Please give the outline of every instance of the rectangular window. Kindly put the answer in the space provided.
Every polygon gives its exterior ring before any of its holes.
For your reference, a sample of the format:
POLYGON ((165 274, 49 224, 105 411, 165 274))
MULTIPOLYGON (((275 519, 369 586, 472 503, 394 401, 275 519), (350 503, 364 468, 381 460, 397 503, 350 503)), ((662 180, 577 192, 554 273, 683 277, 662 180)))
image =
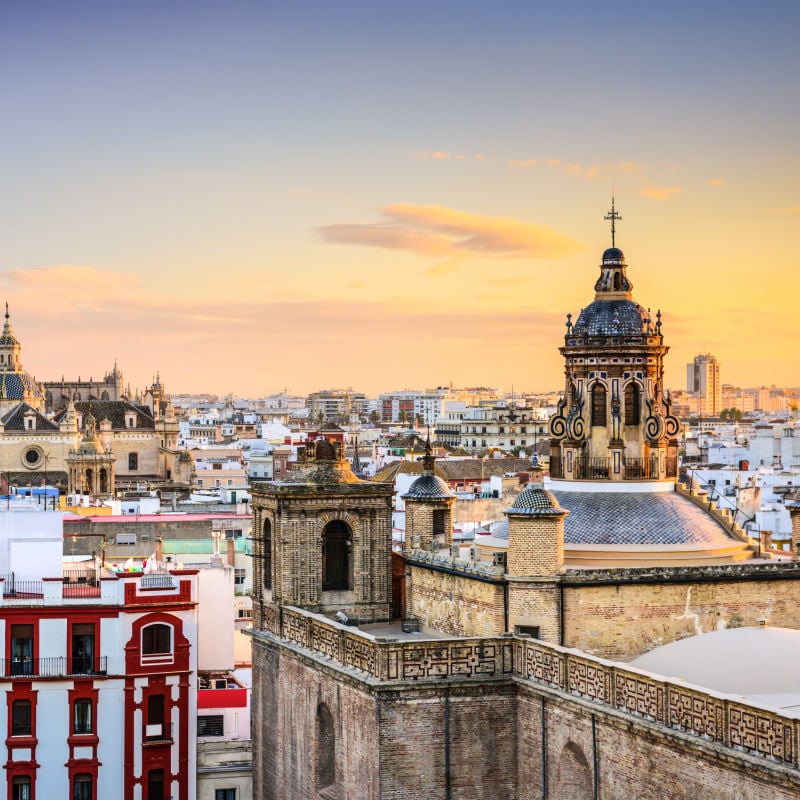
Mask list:
POLYGON ((12 727, 11 736, 30 736, 32 732, 31 705, 31 700, 22 699, 20 700, 14 700, 12 704, 12 727))
POLYGON ((88 674, 94 671, 95 635, 95 623, 72 624, 72 655, 71 674, 88 674))
POLYGON ((540 638, 540 626, 532 626, 516 625, 515 628, 515 635, 521 635, 530 636, 531 638, 538 639, 540 638))
POLYGON ((138 470, 138 453, 134 452, 130 452, 128 456, 128 471, 134 471, 138 470))
POLYGON ((224 719, 223 715, 208 715, 206 716, 198 716, 197 725, 197 736, 224 736, 224 719))
POLYGON ((116 535, 115 542, 117 546, 136 546, 136 533, 121 533, 116 535))
POLYGON ((11 625, 11 671, 12 675, 33 675, 33 649, 34 629, 34 625, 11 625))
POLYGON ((165 790, 164 769, 158 769, 148 771, 147 785, 148 791, 147 796, 147 800, 168 800, 164 794, 165 790))
POLYGON ((246 569, 235 568, 235 576, 234 583, 239 586, 244 585, 246 576, 246 569))
POLYGON ((92 800, 92 777, 88 774, 79 774, 75 776, 73 786, 73 800, 92 800))
POLYGON ((11 796, 12 800, 31 800, 31 780, 30 776, 17 776, 12 779, 12 791, 11 796))
POLYGON ((236 788, 228 788, 224 789, 215 789, 215 800, 237 800, 236 795, 236 788))
POLYGON ((73 725, 73 734, 91 734, 93 731, 93 704, 91 699, 79 698, 74 702, 73 725))

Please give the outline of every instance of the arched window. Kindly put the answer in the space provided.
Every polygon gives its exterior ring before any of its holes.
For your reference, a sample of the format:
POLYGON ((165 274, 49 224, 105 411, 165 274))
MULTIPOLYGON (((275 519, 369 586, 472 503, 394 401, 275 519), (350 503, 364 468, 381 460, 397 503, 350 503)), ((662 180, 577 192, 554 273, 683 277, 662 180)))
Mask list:
POLYGON ((317 737, 317 787, 319 791, 336 783, 335 734, 332 716, 326 704, 320 704, 317 711, 316 729, 317 737))
POLYGON ((568 742, 562 751, 558 765, 558 780, 556 797, 560 800, 593 800, 593 785, 591 772, 588 762, 581 749, 574 742, 568 742))
POLYGON ((99 474, 100 487, 99 488, 101 493, 106 493, 108 490, 107 483, 108 485, 107 471, 105 468, 101 468, 99 474))
POLYGON ((606 398, 607 394, 605 386, 597 382, 592 389, 591 422, 592 426, 598 426, 603 427, 607 425, 606 406, 606 398))
POLYGON ((156 623, 147 626, 142 629, 142 656, 158 656, 172 653, 172 630, 171 626, 160 623, 156 623))
POLYGON ((328 523, 323 530, 323 590, 347 590, 351 588, 350 571, 350 556, 352 533, 348 524, 340 520, 335 520, 328 523))
POLYGON ((90 468, 88 468, 85 473, 86 488, 89 492, 93 492, 94 488, 93 483, 93 470, 90 468))
POLYGON ((263 587, 266 589, 272 589, 272 540, 271 521, 265 518, 263 525, 263 587))
POLYGON ((613 291, 621 291, 621 276, 619 272, 615 272, 613 276, 613 291))
POLYGON ((638 426, 640 423, 640 390, 637 383, 632 381, 625 386, 624 401, 624 421, 626 425, 631 425, 638 426))

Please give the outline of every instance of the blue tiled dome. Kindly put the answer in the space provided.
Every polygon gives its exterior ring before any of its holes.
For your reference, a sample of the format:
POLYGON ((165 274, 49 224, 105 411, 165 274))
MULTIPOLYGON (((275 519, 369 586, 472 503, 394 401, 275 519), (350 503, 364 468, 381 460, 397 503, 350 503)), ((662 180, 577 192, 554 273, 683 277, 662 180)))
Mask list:
POLYGON ((518 494, 509 512, 517 514, 521 513, 537 515, 558 515, 567 513, 561 506, 553 493, 541 487, 528 487, 518 494))
POLYGON ((437 476, 428 474, 423 474, 412 483, 407 493, 402 495, 403 499, 424 499, 428 500, 441 499, 447 499, 452 498, 453 494, 445 481, 441 478, 437 476))
POLYGON ((595 300, 582 310, 572 330, 573 335, 597 336, 620 335, 637 335, 643 333, 646 329, 646 321, 650 316, 647 310, 632 300, 620 299, 616 300, 595 300))
POLYGON ((625 264, 625 260, 623 252, 619 248, 613 247, 605 250, 602 257, 602 263, 604 264, 615 264, 613 265, 625 264))

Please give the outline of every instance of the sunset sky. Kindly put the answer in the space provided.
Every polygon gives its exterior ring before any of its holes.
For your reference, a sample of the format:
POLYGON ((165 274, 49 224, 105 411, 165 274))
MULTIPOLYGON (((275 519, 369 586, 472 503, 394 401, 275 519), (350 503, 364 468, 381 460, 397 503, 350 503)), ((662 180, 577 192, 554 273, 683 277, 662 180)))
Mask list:
POLYGON ((800 2, 481 2, 459 1, 285 2, 3 2, 0 7, 0 297, 8 300, 25 367, 39 379, 100 377, 116 360, 133 387, 144 387, 158 370, 168 391, 260 394, 348 386, 368 392, 449 384, 539 390, 561 388, 564 317, 591 302, 602 250, 611 245, 607 214, 613 185, 620 214, 616 242, 625 252, 637 302, 663 312, 668 387, 685 388, 685 364, 701 351, 718 356, 724 383, 800 385, 798 310, 800 290, 800 2))

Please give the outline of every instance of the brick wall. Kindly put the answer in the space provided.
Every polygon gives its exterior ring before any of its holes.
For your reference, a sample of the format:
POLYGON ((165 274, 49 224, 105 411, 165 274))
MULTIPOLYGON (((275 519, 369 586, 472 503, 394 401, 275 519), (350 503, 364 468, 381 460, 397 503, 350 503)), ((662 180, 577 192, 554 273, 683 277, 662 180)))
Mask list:
POLYGON ((628 582, 599 586, 566 585, 564 591, 565 613, 565 645, 608 658, 629 658, 646 652, 657 646, 700 633, 731 627, 755 626, 765 619, 770 626, 794 628, 798 627, 797 600, 800 584, 795 580, 782 580, 777 577, 772 580, 709 581, 698 583, 644 583, 628 582))
POLYGON ((557 574, 563 564, 564 516, 538 516, 527 514, 516 514, 508 512, 509 526, 508 571, 511 576, 544 576, 557 574))
POLYGON ((419 618, 425 625, 452 635, 467 636, 481 636, 496 635, 504 631, 503 585, 490 583, 410 565, 406 590, 409 601, 408 610, 410 615, 419 618))

